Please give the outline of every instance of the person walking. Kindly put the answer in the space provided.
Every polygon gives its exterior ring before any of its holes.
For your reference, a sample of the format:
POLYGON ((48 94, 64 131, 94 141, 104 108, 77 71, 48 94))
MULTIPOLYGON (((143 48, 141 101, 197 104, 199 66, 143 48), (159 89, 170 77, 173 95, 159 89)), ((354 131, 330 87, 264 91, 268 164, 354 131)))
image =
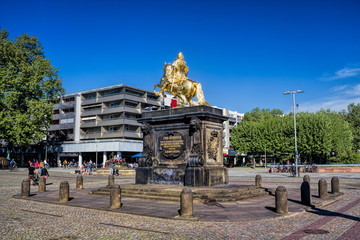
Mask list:
POLYGON ((113 162, 111 162, 110 165, 110 175, 113 175, 114 173, 114 168, 115 166, 113 162))

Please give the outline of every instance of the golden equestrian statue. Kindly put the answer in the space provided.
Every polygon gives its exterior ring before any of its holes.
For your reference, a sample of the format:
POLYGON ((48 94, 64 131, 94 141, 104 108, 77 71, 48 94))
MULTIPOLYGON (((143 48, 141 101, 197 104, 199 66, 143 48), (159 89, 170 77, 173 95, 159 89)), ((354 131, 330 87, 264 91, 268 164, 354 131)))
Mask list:
POLYGON ((188 67, 185 62, 183 54, 179 52, 177 57, 172 64, 168 63, 164 63, 164 72, 163 76, 160 81, 160 84, 155 84, 154 91, 157 96, 165 97, 165 92, 172 94, 174 98, 178 99, 180 103, 179 108, 187 104, 190 106, 194 105, 192 98, 196 97, 196 105, 205 105, 210 106, 206 101, 203 93, 201 84, 187 78, 188 72, 188 67), (156 87, 160 87, 160 91, 156 92, 156 87))

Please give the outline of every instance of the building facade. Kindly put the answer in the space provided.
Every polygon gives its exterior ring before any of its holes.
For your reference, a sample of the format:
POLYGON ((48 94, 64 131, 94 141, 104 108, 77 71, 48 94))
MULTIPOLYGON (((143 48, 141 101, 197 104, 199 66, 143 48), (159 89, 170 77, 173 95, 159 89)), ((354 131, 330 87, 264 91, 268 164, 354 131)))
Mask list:
POLYGON ((229 118, 228 120, 224 122, 223 139, 223 144, 224 148, 223 149, 223 153, 229 155, 233 155, 233 153, 231 149, 231 143, 230 141, 231 135, 230 133, 232 128, 236 126, 237 124, 241 122, 245 114, 234 111, 232 111, 227 109, 223 109, 223 115, 228 117, 229 118))
POLYGON ((56 156, 56 162, 67 160, 79 162, 80 165, 84 161, 90 161, 100 163, 115 155, 119 157, 130 159, 132 155, 142 152, 142 135, 141 126, 136 119, 141 117, 142 111, 158 109, 161 106, 157 96, 152 92, 120 84, 102 88, 65 95, 54 105, 53 116, 53 122, 49 129, 48 144, 46 151, 48 155, 52 157, 52 162, 56 156))

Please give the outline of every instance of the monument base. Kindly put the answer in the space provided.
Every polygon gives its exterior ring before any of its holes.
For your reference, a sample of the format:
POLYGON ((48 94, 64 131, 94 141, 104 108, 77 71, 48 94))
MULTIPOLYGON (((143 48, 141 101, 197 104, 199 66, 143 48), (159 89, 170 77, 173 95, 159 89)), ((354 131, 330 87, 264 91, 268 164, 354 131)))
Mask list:
POLYGON ((137 121, 142 123, 143 139, 143 151, 142 155, 139 159, 139 168, 136 169, 136 184, 168 184, 189 186, 194 187, 222 185, 228 184, 228 177, 227 170, 223 165, 223 151, 222 140, 223 122, 229 118, 222 115, 222 110, 212 107, 201 105, 188 107, 168 109, 155 111, 143 112, 142 118, 137 121))
POLYGON ((136 184, 146 184, 150 183, 150 182, 152 178, 152 168, 150 167, 138 167, 140 168, 136 168, 136 178, 135 180, 136 184))
POLYGON ((204 176, 204 186, 213 186, 217 185, 228 184, 229 181, 228 176, 228 172, 226 168, 224 167, 205 167, 204 170, 205 171, 204 176))

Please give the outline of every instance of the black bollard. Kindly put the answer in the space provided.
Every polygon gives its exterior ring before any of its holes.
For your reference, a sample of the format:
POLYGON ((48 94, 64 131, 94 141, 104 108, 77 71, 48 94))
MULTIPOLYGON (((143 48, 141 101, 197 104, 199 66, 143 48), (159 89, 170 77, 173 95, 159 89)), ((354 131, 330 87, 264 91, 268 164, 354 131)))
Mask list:
POLYGON ((21 197, 25 198, 30 196, 30 179, 25 179, 22 181, 21 188, 21 197))
POLYGON ((339 179, 338 177, 333 177, 332 176, 331 183, 332 194, 336 194, 340 192, 339 179))
POLYGON ((261 175, 257 174, 259 175, 256 175, 255 180, 255 185, 259 187, 262 187, 262 179, 261 175))
POLYGON ((83 177, 80 175, 78 175, 76 181, 76 189, 83 189, 84 188, 83 185, 83 177))
POLYGON ((328 197, 327 188, 327 181, 323 178, 321 178, 318 183, 318 190, 319 198, 324 199, 326 199, 328 197))
POLYGON ((119 185, 115 184, 116 185, 112 185, 110 189, 110 208, 113 209, 117 209, 121 207, 121 189, 119 185))
POLYGON ((309 181, 304 181, 301 185, 301 203, 305 205, 311 205, 311 191, 309 181))
POLYGON ((69 201, 69 185, 67 181, 62 181, 60 184, 59 197, 59 201, 60 203, 64 203, 69 201))
POLYGON ((193 194, 190 188, 184 188, 180 196, 180 216, 183 217, 192 217, 193 215, 193 194))
POLYGON ((275 193, 275 197, 276 213, 283 214, 289 213, 288 212, 288 203, 287 205, 288 200, 288 196, 286 188, 283 186, 278 186, 275 193))
POLYGON ((38 188, 38 192, 46 192, 46 178, 42 177, 40 177, 39 182, 38 188))

